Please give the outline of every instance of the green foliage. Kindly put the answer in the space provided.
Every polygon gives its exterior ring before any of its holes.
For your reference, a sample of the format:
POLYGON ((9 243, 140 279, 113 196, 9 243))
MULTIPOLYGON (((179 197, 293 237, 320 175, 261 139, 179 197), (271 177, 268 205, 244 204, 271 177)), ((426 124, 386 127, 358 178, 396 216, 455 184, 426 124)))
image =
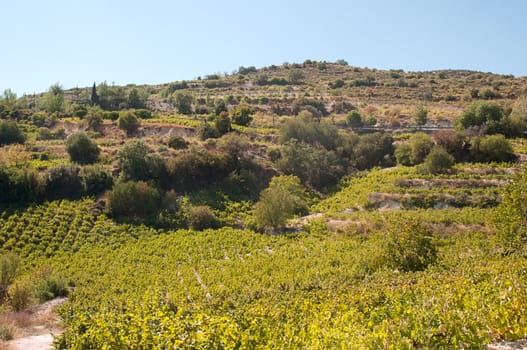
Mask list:
POLYGON ((62 112, 64 109, 64 93, 63 88, 58 84, 56 84, 51 86, 48 92, 44 96, 41 101, 42 108, 50 113, 58 112, 62 112))
POLYGON ((403 222, 399 221, 395 224, 389 226, 386 238, 387 246, 387 253, 394 267, 402 271, 420 271, 425 269, 430 265, 436 262, 437 258, 437 250, 432 241, 431 232, 422 224, 415 220, 407 222, 403 222))
POLYGON ((254 113, 252 109, 248 104, 244 103, 241 104, 235 108, 232 114, 232 120, 234 124, 243 126, 247 126, 252 122, 253 118, 253 113, 254 113))
POLYGON ((33 286, 30 282, 26 280, 16 281, 11 285, 9 286, 8 293, 8 301, 9 305, 13 311, 18 312, 26 309, 30 306, 32 294, 33 290, 32 291, 33 286))
POLYGON ((454 157, 456 161, 468 160, 470 149, 469 151, 470 144, 467 136, 466 136, 461 132, 449 130, 435 132, 432 136, 434 142, 439 146, 443 148, 450 154, 454 157))
POLYGON ((416 165, 422 163, 425 159, 432 149, 434 144, 430 136, 426 134, 422 133, 414 133, 410 138, 406 144, 402 144, 398 146, 395 152, 395 156, 398 164, 407 166, 412 165, 416 165))
POLYGON ((352 164, 357 168, 361 170, 368 169, 377 166, 387 166, 393 164, 393 139, 390 134, 378 133, 374 133, 361 136, 357 144, 353 150, 353 157, 352 164))
POLYGON ((69 136, 65 143, 66 149, 70 157, 71 161, 83 164, 95 163, 97 161, 100 151, 100 150, 96 142, 92 140, 84 133, 77 133, 69 136))
POLYGON ((503 197, 501 203, 495 212, 492 220, 497 231, 498 242, 501 246, 505 254, 520 253, 524 251, 525 241, 527 237, 527 172, 524 168, 519 174, 515 176, 514 181, 507 185, 503 192, 503 197))
POLYGON ((140 180, 145 181, 151 181, 151 180, 163 182, 166 175, 166 166, 164 160, 150 149, 145 142, 138 140, 125 145, 118 153, 118 162, 121 172, 121 178, 125 181, 132 180, 136 181, 140 180))
POLYGON ((492 134, 500 132, 500 122, 504 115, 501 107, 497 104, 490 102, 476 102, 468 107, 459 118, 455 120, 457 130, 470 128, 472 127, 483 128, 485 132, 492 134))
POLYGON ((21 264, 21 260, 16 254, 10 253, 7 253, 0 255, 0 300, 4 300, 7 296, 8 288, 13 282, 18 273, 21 264))
POLYGON ((193 230, 201 231, 207 229, 215 229, 219 227, 220 223, 218 219, 210 207, 206 206, 195 206, 191 208, 188 217, 188 226, 193 230))
POLYGON ((144 93, 140 93, 138 89, 137 88, 133 88, 128 92, 127 103, 128 107, 131 108, 137 109, 144 108, 146 104, 147 97, 144 93))
POLYGON ((25 142, 26 138, 22 131, 19 127, 17 123, 13 121, 0 121, 0 146, 8 144, 17 143, 23 144, 25 142))
POLYGON ((220 136, 229 132, 232 130, 231 124, 231 120, 227 112, 222 112, 218 115, 217 115, 214 121, 214 127, 218 136, 219 134, 220 136))
POLYGON ((66 297, 69 291, 67 281, 63 277, 52 271, 48 270, 49 271, 43 271, 36 282, 34 294, 41 303, 52 299, 58 297, 66 297))
POLYGON ((302 182, 310 185, 320 190, 326 189, 336 184, 340 178, 344 174, 344 170, 337 157, 334 151, 329 151, 320 146, 316 147, 295 139, 292 139, 282 145, 280 150, 281 158, 277 161, 277 165, 280 170, 286 174, 297 176, 302 182))
POLYGON ((135 114, 131 112, 125 112, 119 116, 118 123, 118 127, 122 130, 129 136, 136 132, 140 125, 140 121, 139 120, 135 114))
POLYGON ((160 208, 160 195, 158 191, 143 181, 129 181, 125 182, 118 182, 108 194, 107 212, 113 217, 120 220, 124 220, 139 221, 152 218, 157 214, 160 208))
POLYGON ((113 184, 113 179, 111 174, 101 165, 95 164, 97 165, 89 165, 82 167, 81 172, 82 181, 84 193, 88 195, 95 196, 111 188, 113 184))
POLYGON ((288 119, 280 128, 280 143, 285 143, 290 140, 294 139, 314 146, 317 145, 321 145, 327 149, 335 149, 338 141, 338 129, 329 123, 325 122, 318 122, 306 116, 306 119, 302 118, 296 118, 288 119))
POLYGON ((427 109, 423 106, 419 106, 415 111, 413 116, 415 124, 418 126, 422 126, 426 124, 428 119, 428 113, 427 109))
POLYGON ((188 148, 188 143, 183 137, 179 136, 175 136, 173 135, 172 137, 171 135, 167 141, 167 145, 175 150, 184 149, 188 148))
POLYGON ((502 135, 490 135, 482 137, 474 137, 471 141, 470 152, 472 157, 478 162, 508 162, 515 161, 517 158, 509 141, 502 135))
POLYGON ((362 118, 359 112, 355 110, 351 110, 346 116, 346 121, 347 125, 353 128, 358 128, 362 127, 364 123, 363 124, 362 118))
POLYGON ((194 97, 191 93, 182 91, 179 91, 174 94, 173 98, 174 104, 177 109, 179 113, 184 114, 188 114, 186 115, 192 114, 192 109, 194 101, 194 97))
POLYGON ((296 214, 302 213, 306 208, 307 195, 299 180, 296 176, 280 176, 272 178, 268 188, 261 192, 259 201, 255 204, 255 214, 256 224, 262 229, 283 230, 287 220, 291 218, 296 214))
POLYGON ((44 173, 45 193, 45 198, 49 200, 68 198, 71 199, 80 197, 83 192, 82 180, 80 176, 80 168, 75 165, 65 165, 63 164, 58 166, 50 168, 44 173))
POLYGON ((443 148, 439 146, 435 146, 426 157, 422 165, 418 169, 419 172, 427 174, 440 174, 447 173, 453 166, 455 164, 454 157, 447 152, 443 148))

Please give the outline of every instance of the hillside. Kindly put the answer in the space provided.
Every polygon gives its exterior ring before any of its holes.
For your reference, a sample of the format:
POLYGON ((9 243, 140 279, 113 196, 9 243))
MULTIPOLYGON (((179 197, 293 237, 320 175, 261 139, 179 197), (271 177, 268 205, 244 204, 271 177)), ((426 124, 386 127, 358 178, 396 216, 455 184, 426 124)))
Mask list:
POLYGON ((479 72, 449 70, 429 72, 385 71, 310 60, 303 63, 260 68, 242 67, 232 74, 214 74, 192 80, 149 86, 96 84, 92 87, 66 90, 55 84, 46 94, 17 97, 7 91, 0 99, 0 291, 1 302, 0 339, 5 340, 28 333, 28 314, 34 305, 56 297, 69 297, 57 310, 62 324, 53 323, 56 349, 172 349, 262 349, 266 348, 311 349, 348 348, 354 349, 481 348, 494 342, 527 338, 526 220, 527 79, 479 72))

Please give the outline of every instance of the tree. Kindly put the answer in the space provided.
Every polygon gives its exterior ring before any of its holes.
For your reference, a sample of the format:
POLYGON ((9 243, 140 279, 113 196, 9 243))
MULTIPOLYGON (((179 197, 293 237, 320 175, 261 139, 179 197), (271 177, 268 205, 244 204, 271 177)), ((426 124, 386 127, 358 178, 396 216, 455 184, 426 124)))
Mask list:
POLYGON ((84 133, 78 133, 70 136, 66 141, 66 150, 70 157, 71 161, 83 164, 95 163, 97 161, 100 151, 100 150, 96 142, 92 140, 84 133))
POLYGON ((109 214, 113 217, 119 219, 126 219, 135 221, 152 218, 159 211, 160 205, 160 196, 158 191, 145 182, 141 181, 130 181, 126 182, 118 182, 108 194, 108 200, 107 209, 109 214))
POLYGON ((63 165, 65 164, 48 169, 45 174, 45 189, 46 199, 51 200, 67 198, 74 199, 79 198, 83 192, 82 180, 79 175, 80 169, 77 165, 63 165))
POLYGON ((476 102, 468 107, 459 118, 455 120, 455 125, 458 130, 474 127, 482 128, 489 134, 499 133, 501 129, 500 122, 504 115, 502 108, 498 104, 490 102, 476 102))
POLYGON ((47 112, 51 113, 58 112, 62 112, 64 108, 64 102, 63 89, 60 84, 53 84, 49 89, 45 96, 42 99, 42 106, 47 112))
POLYGON ((422 165, 418 169, 419 172, 427 174, 440 174, 448 172, 452 167, 455 164, 454 157, 441 147, 439 146, 435 146, 426 157, 422 165))
POLYGON ((220 100, 216 103, 215 110, 215 115, 218 116, 223 112, 228 112, 228 110, 226 104, 224 100, 220 100))
POLYGON ((15 92, 14 92, 10 89, 5 89, 2 96, 0 96, 0 105, 7 110, 12 110, 16 108, 17 106, 17 96, 15 92))
POLYGON ((186 115, 192 114, 192 108, 194 101, 194 96, 188 92, 179 91, 181 92, 176 92, 174 96, 175 106, 178 110, 179 113, 184 114, 188 114, 186 115))
POLYGON ((503 162, 516 161, 517 157, 514 153, 512 146, 506 138, 502 135, 498 134, 499 135, 490 135, 482 137, 474 137, 471 141, 470 152, 475 161, 482 162, 503 162))
POLYGON ((253 111, 252 109, 248 104, 244 103, 242 103, 236 107, 232 114, 232 120, 234 124, 243 126, 247 126, 252 122, 253 118, 252 113, 253 115, 253 111))
POLYGON ((412 135, 407 143, 400 144, 395 151, 395 156, 398 164, 407 166, 416 165, 422 163, 426 157, 432 149, 434 144, 430 136, 421 132, 412 135))
POLYGON ((131 136, 139 127, 140 126, 140 122, 136 115, 131 112, 126 112, 120 116, 118 120, 118 128, 124 131, 128 135, 126 136, 131 136))
POLYGON ((221 112, 215 119, 215 128, 216 130, 218 135, 220 135, 220 136, 229 132, 232 130, 230 117, 229 116, 227 112, 221 112))
POLYGON ((127 100, 128 107, 131 108, 137 109, 144 108, 145 106, 145 100, 140 94, 137 88, 132 88, 129 92, 127 100))
POLYGON ((23 144, 25 141, 25 136, 22 132, 17 123, 13 121, 0 121, 0 146, 8 144, 17 143, 23 144))
POLYGON ((393 139, 389 134, 381 133, 374 133, 362 135, 353 150, 352 163, 355 167, 361 170, 368 169, 377 166, 386 166, 393 163, 393 139))
POLYGON ((90 100, 92 105, 99 105, 100 101, 99 100, 99 96, 98 96, 95 82, 94 81, 91 92, 91 96, 90 100))
POLYGON ((126 181, 131 180, 136 181, 140 180, 145 181, 155 180, 164 181, 166 174, 166 168, 164 160, 157 154, 152 151, 143 141, 138 140, 124 146, 118 154, 118 162, 121 172, 122 179, 126 181))
POLYGON ((363 122, 361 116, 359 112, 355 110, 351 110, 346 116, 346 124, 352 128, 359 128, 363 126, 363 122))
POLYGON ((296 176, 280 176, 272 178, 268 188, 261 192, 259 201, 255 204, 255 220, 259 228, 264 229, 283 230, 288 219, 306 210, 307 206, 306 201, 307 197, 306 193, 299 180, 296 176))
POLYGON ((428 119, 427 116, 428 116, 428 112, 427 109, 422 106, 419 106, 415 111, 413 117, 416 124, 416 125, 420 127, 426 124, 428 119))
POLYGON ((188 217, 188 225, 192 230, 201 231, 207 229, 215 229, 219 227, 220 223, 218 219, 214 213, 209 206, 196 206, 191 208, 188 217))
POLYGON ((108 171, 102 166, 98 164, 93 165, 89 165, 82 167, 81 172, 82 182, 85 194, 95 196, 111 188, 113 183, 112 177, 109 171, 108 171))

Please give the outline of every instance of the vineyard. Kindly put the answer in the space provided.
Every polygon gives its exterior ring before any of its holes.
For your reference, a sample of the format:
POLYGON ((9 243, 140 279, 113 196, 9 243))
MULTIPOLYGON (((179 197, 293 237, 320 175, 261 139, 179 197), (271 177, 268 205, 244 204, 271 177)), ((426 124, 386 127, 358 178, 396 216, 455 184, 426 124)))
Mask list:
MULTIPOLYGON (((168 231, 139 226, 117 224, 103 215, 93 217, 93 200, 48 202, 25 209, 3 212, 1 219, 2 250, 15 252, 28 261, 27 273, 30 277, 34 268, 45 266, 69 281, 74 291, 59 313, 67 329, 55 342, 58 349, 200 348, 204 349, 233 348, 371 348, 407 349, 418 348, 479 348, 493 341, 523 337, 527 331, 527 265, 523 256, 501 254, 499 241, 489 220, 495 210, 467 206, 436 209, 394 210, 356 209, 367 204, 367 192, 399 193, 405 188, 415 193, 427 193, 431 180, 436 186, 434 194, 465 192, 469 194, 496 195, 511 177, 499 169, 490 175, 468 175, 462 171, 449 177, 421 178, 410 167, 390 170, 376 170, 350 181, 341 191, 313 206, 311 213, 323 212, 325 216, 308 222, 302 231, 276 236, 227 228, 199 232, 186 230, 168 231), (422 231, 438 249, 431 257, 427 269, 408 269, 396 259, 392 239, 395 232, 412 236, 422 231), (329 219, 369 223, 366 231, 350 224, 332 233, 325 225, 329 219), (445 231, 444 227, 454 223, 466 225, 464 229, 445 231)), ((397 249, 420 249, 398 240, 397 249)))
POLYGON ((494 342, 527 339, 527 262, 526 258, 527 142, 527 100, 524 78, 466 71, 409 72, 350 67, 342 62, 329 63, 306 60, 303 64, 287 64, 259 69, 240 67, 238 72, 155 86, 110 86, 105 83, 64 91, 58 84, 43 95, 18 98, 7 90, 0 98, 0 342, 23 336, 35 308, 61 297, 53 327, 60 330, 53 345, 57 349, 482 349, 494 342))

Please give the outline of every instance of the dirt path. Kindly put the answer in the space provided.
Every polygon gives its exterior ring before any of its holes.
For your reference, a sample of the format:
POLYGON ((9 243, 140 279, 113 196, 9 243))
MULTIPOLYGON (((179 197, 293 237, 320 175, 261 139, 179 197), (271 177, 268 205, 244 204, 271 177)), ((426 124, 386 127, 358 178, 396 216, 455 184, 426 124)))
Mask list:
POLYGON ((55 308, 65 302, 67 298, 57 298, 36 306, 29 310, 30 318, 30 322, 24 327, 17 327, 15 339, 5 343, 7 349, 14 350, 44 350, 53 349, 52 345, 54 338, 62 333, 62 329, 60 326, 58 317, 54 312, 55 308))

